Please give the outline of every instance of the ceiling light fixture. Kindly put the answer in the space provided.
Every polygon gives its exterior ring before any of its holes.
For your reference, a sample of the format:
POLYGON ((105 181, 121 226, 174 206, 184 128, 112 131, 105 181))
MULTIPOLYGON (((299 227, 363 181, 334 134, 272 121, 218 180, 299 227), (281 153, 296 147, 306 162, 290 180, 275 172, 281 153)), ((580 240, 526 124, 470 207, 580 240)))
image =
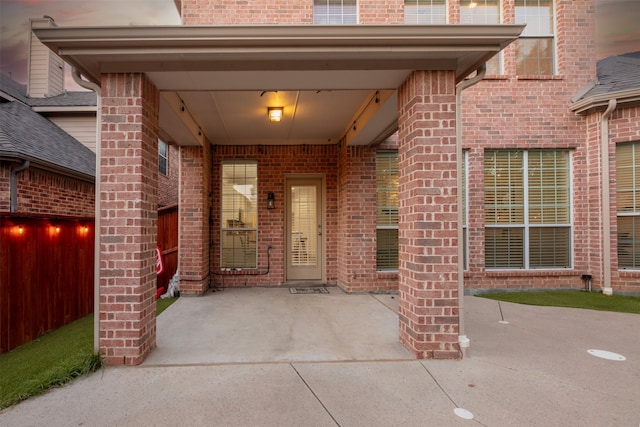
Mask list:
POLYGON ((279 122, 282 120, 283 114, 283 107, 269 107, 267 108, 269 120, 272 122, 279 122))

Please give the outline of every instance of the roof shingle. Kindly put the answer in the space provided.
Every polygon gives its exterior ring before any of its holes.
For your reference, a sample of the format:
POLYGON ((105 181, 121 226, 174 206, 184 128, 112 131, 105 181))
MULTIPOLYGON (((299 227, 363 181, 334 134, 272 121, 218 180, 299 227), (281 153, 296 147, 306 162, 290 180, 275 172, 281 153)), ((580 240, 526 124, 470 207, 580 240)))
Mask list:
POLYGON ((0 156, 6 156, 27 159, 46 166, 61 168, 95 178, 95 154, 88 148, 60 128, 25 105, 19 102, 0 103, 0 156))

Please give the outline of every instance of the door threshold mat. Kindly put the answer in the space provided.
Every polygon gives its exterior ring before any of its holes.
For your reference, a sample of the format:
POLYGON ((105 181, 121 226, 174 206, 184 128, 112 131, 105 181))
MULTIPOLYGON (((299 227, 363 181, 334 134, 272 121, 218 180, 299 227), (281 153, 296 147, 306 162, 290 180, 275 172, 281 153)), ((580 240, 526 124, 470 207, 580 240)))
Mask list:
POLYGON ((319 287, 315 286, 317 287, 293 287, 289 288, 290 293, 293 294, 329 294, 329 291, 324 287, 319 287))

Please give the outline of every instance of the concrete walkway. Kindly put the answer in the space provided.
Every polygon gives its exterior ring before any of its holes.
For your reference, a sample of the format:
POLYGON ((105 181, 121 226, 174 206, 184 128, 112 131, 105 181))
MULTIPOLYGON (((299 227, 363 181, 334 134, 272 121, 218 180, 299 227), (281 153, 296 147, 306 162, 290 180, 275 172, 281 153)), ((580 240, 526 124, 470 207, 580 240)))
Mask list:
POLYGON ((201 298, 182 298, 158 318, 158 348, 141 367, 104 369, 0 413, 0 425, 5 426, 139 426, 143 425, 248 426, 583 426, 640 426, 640 315, 509 304, 465 296, 466 331, 471 341, 470 356, 462 361, 414 361, 397 342, 396 300, 392 296, 346 295, 333 288, 330 295, 291 295, 283 289, 239 289, 213 293, 201 298), (590 355, 592 349, 609 351, 624 356, 626 360, 609 360, 590 355))

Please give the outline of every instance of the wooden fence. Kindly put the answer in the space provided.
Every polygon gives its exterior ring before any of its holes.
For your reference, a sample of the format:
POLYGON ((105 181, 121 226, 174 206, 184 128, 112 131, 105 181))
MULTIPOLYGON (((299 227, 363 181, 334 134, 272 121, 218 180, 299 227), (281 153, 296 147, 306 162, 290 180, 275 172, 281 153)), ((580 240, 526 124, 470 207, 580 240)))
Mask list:
POLYGON ((32 340, 45 333, 87 315, 93 311, 94 266, 94 218, 46 218, 2 213, 0 217, 0 354, 32 340))
MULTIPOLYGON (((0 354, 30 341, 47 332, 69 323, 93 312, 94 284, 94 218, 45 218, 36 216, 1 213, 0 218, 0 354)), ((177 269, 178 261, 178 206, 172 206, 158 211, 158 245, 163 253, 164 272, 158 275, 157 286, 166 288, 177 269)))
POLYGON ((164 271, 158 275, 157 284, 158 288, 163 287, 166 291, 170 281, 177 269, 178 265, 178 205, 158 209, 158 245, 162 251, 164 267, 164 271))

